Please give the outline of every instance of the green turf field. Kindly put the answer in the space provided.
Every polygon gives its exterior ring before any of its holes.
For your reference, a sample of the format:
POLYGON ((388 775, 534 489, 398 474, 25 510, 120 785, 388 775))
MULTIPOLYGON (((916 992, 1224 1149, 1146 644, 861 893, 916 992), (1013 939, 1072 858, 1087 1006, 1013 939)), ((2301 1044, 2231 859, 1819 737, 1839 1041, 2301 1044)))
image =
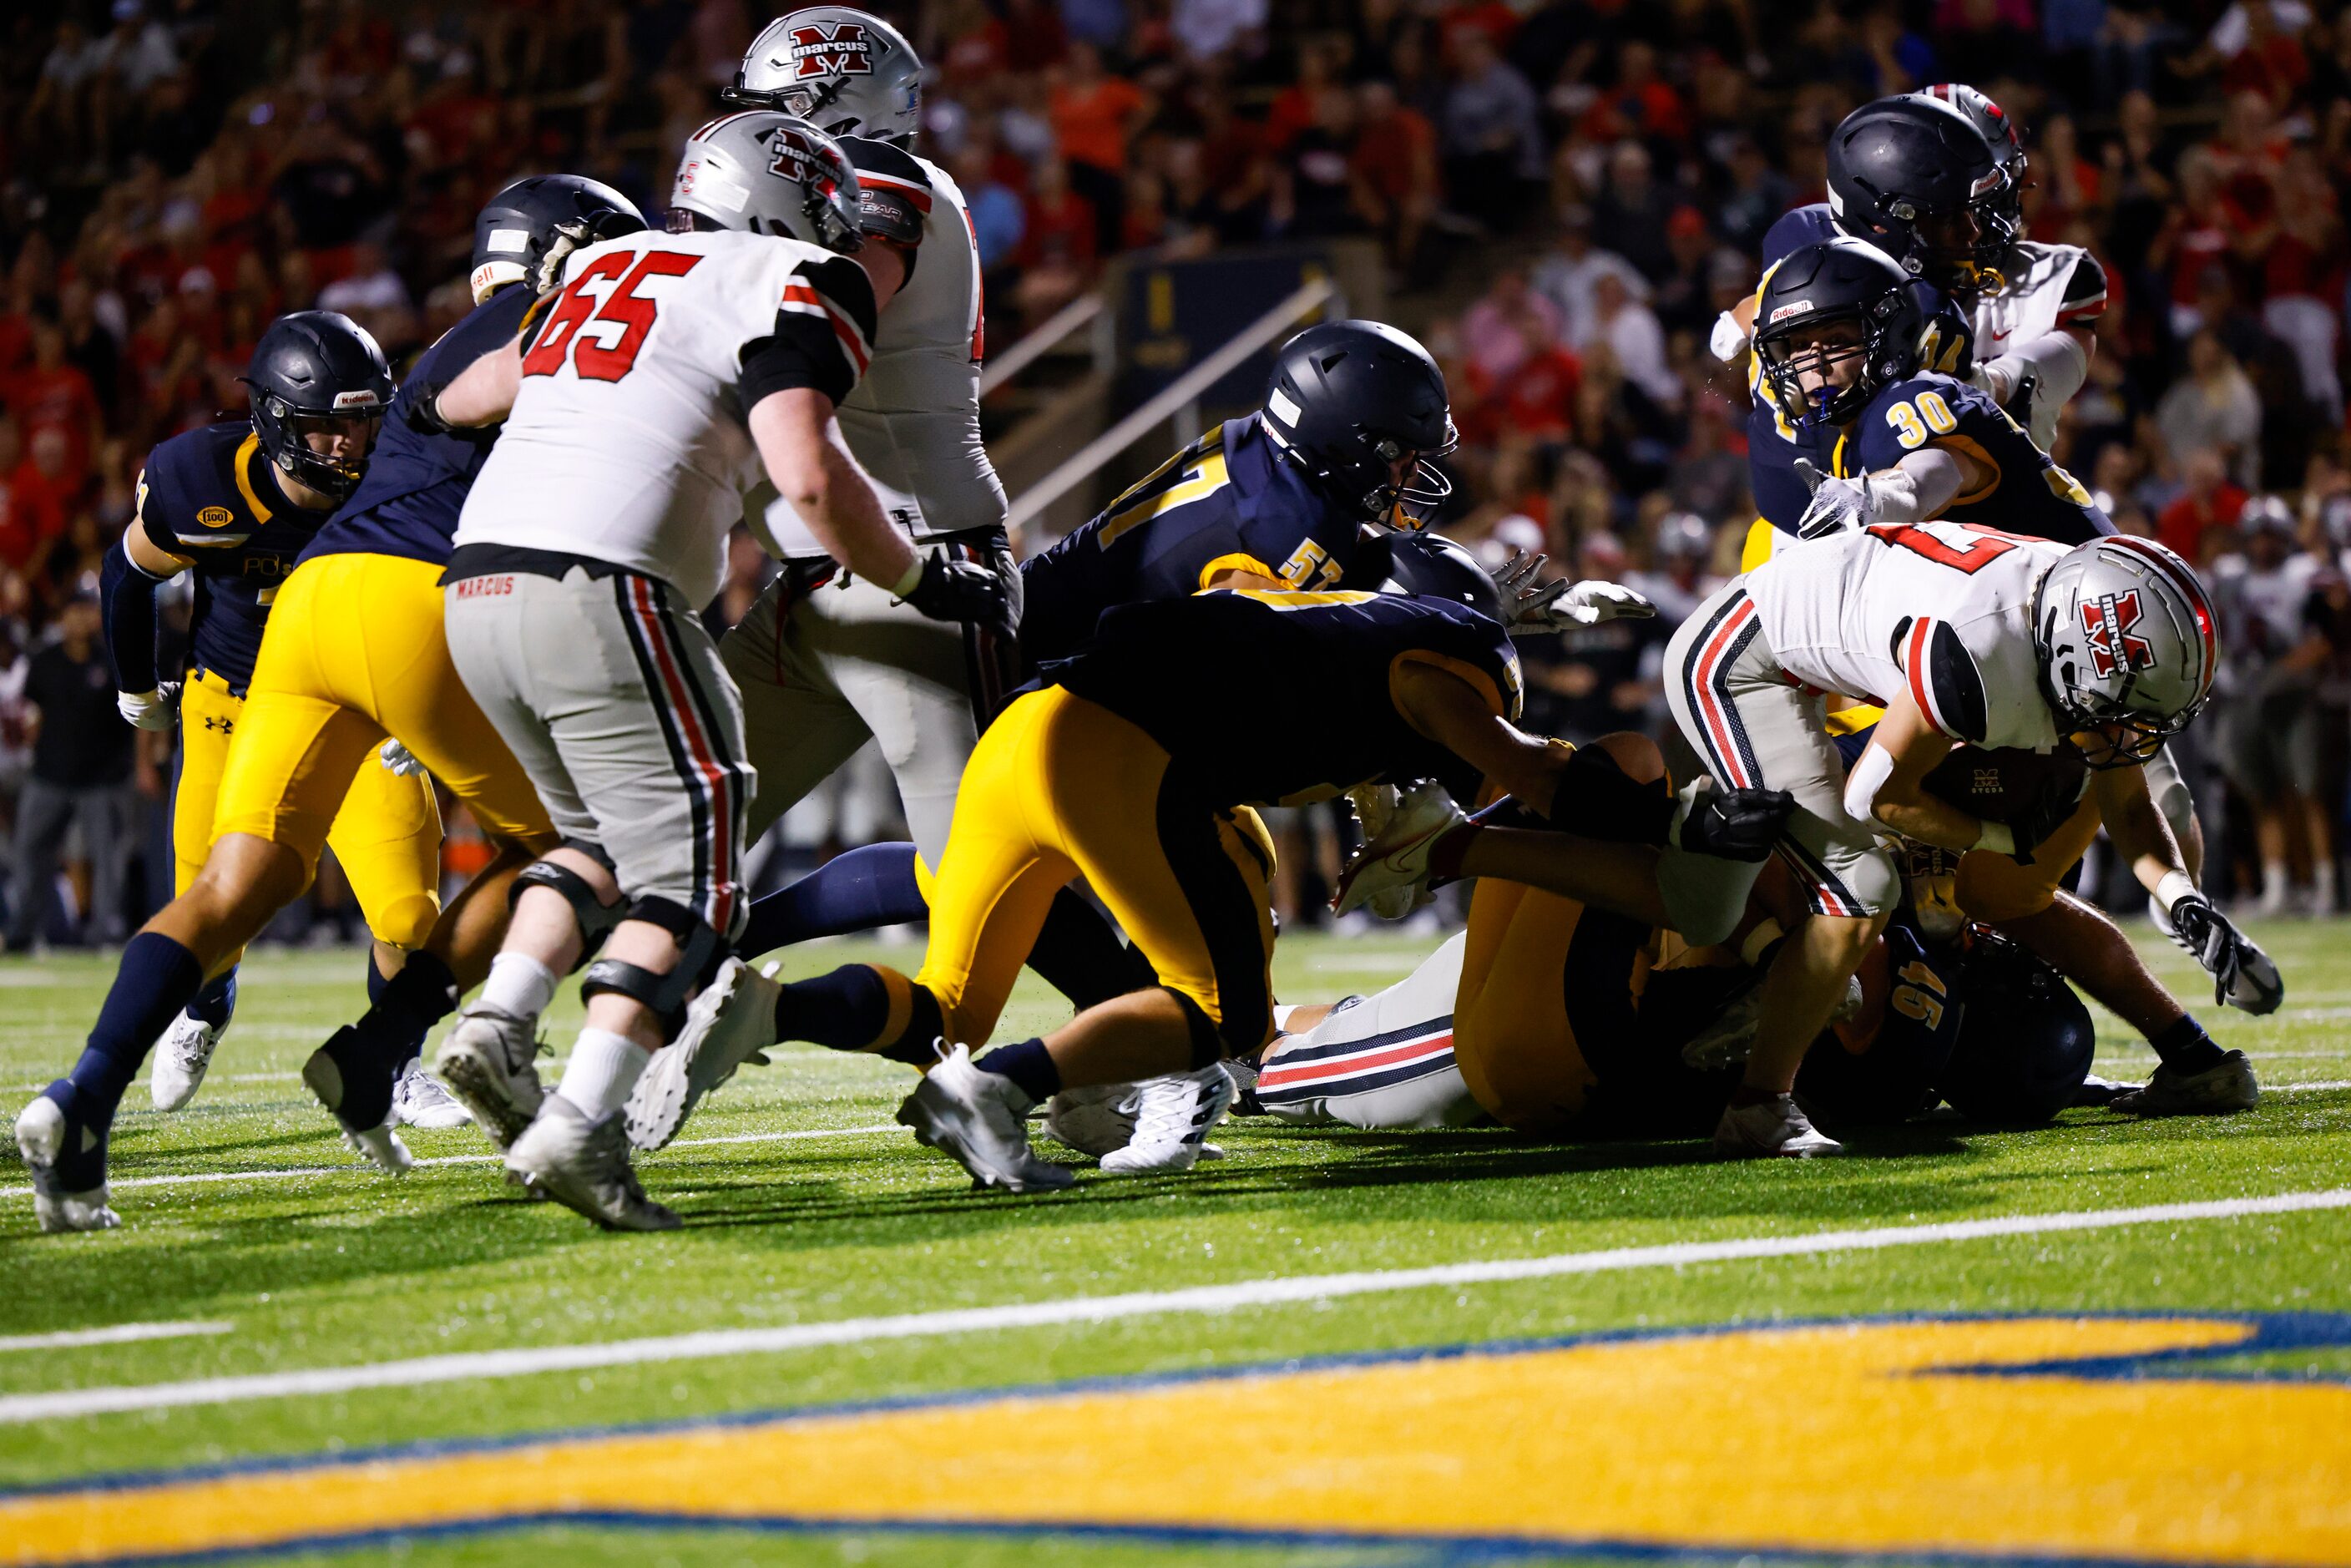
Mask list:
MULTIPOLYGON (((353 1166, 294 1074, 305 1053, 361 1002, 356 954, 258 955, 246 967, 238 1021, 196 1103, 164 1118, 135 1085, 112 1144, 118 1233, 43 1238, 11 1147, 0 1188, 0 1563, 176 1555, 310 1563, 1259 1564, 1666 1557, 1932 1555, 2351 1563, 2351 928, 2298 923, 2258 929, 2289 981, 2285 1009, 2265 1020, 2202 1009, 2216 1035, 2253 1053, 2268 1092, 2256 1113, 2222 1121, 2141 1124, 2092 1112, 2021 1134, 1928 1121, 1818 1164, 1713 1165, 1698 1145, 1543 1148, 1485 1132, 1379 1135, 1228 1124, 1229 1158, 1181 1177, 1081 1181, 1046 1199, 983 1195, 890 1122, 908 1079, 893 1064, 795 1050, 737 1078, 643 1175, 687 1221, 681 1233, 623 1238, 512 1195, 473 1132, 405 1134, 423 1165, 398 1182, 353 1166), (41 1338, 136 1323, 160 1337, 60 1346, 41 1338)), ((0 962, 0 1075, 8 1115, 73 1058, 112 966, 64 956, 0 962)), ((1286 938, 1276 967, 1285 1000, 1327 999, 1400 977, 1426 944, 1286 938)), ((2153 1058, 2101 1016, 2100 1072, 2143 1077, 2153 1058)), ((1026 978, 1004 1032, 1048 1025, 1059 1009, 1026 978)), ((2155 945, 2158 968, 2193 998, 2201 974, 2155 945)), ((796 957, 804 973, 873 950, 834 945, 796 957)))

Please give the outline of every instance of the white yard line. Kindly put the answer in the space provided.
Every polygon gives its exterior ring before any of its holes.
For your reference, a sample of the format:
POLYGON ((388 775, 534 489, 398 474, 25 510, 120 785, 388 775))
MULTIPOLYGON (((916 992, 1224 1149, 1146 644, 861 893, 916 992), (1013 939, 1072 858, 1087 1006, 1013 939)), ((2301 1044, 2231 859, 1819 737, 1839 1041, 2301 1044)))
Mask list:
MULTIPOLYGON (((152 1186, 287 1180, 323 1175, 375 1174, 374 1167, 355 1160, 348 1165, 264 1168, 238 1171, 162 1175, 111 1180, 109 1185, 113 1191, 152 1186)), ((674 1141, 669 1148, 686 1148, 856 1136, 904 1131, 896 1124, 880 1124, 864 1126, 737 1134, 674 1141)), ((493 1153, 415 1159, 416 1167, 490 1164, 501 1161, 505 1156, 493 1153)), ((0 1188, 0 1199, 30 1197, 34 1191, 29 1185, 0 1188)))
POLYGON ((1141 1292, 580 1344, 458 1354, 313 1370, 0 1396, 0 1424, 447 1383, 651 1364, 778 1354, 821 1347, 1185 1313, 1211 1313, 1379 1293, 1726 1262, 2351 1207, 2351 1187, 2241 1198, 2006 1217, 1920 1225, 1608 1249, 1541 1257, 1370 1271, 1267 1279, 1166 1291, 1141 1292))
POLYGON ((15 1336, 0 1336, 0 1352, 60 1349, 172 1338, 225 1334, 235 1331, 233 1322, 215 1321, 184 1321, 120 1324, 90 1329, 15 1336))

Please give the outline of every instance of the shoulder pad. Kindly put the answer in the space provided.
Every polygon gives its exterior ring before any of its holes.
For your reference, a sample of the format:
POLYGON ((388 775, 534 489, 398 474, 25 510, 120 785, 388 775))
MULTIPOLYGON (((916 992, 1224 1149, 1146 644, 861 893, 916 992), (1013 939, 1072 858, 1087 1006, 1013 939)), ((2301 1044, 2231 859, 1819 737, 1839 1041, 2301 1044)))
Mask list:
POLYGON ((167 553, 185 556, 191 551, 242 544, 258 525, 241 497, 235 465, 250 427, 239 423, 208 426, 171 438, 155 447, 144 470, 141 498, 142 524, 152 542, 167 553))
POLYGON ((1945 622, 1924 618, 1914 623, 1908 637, 1907 674, 1912 695, 1928 722, 1949 737, 1973 742, 1982 742, 1988 727, 1988 700, 1984 683, 1974 659, 1954 630, 1945 622))
POLYGON ((1826 203, 1817 203, 1796 208, 1782 215, 1767 231, 1761 246, 1761 258, 1767 268, 1802 246, 1834 238, 1840 234, 1826 203))
POLYGON ((918 245, 932 204, 933 188, 927 172, 919 161, 903 150, 886 143, 847 137, 841 143, 858 172, 860 183, 860 230, 904 246, 918 245))
POLYGON ((2102 316, 2107 300, 2107 279, 2102 265, 2086 250, 2079 252, 2064 284, 2057 323, 2061 327, 2088 324, 2102 316))

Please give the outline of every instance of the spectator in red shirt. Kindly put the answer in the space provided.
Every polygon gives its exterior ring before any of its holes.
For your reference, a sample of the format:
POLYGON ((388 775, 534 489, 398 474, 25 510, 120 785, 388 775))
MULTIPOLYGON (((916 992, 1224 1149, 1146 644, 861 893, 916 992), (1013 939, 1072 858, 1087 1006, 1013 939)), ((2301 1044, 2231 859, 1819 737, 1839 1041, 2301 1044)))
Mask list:
POLYGON ((2184 492, 2163 509, 2157 519, 2158 540, 2187 560, 2201 566, 2231 538, 2248 494, 2229 480, 2225 458, 2216 448, 2191 452, 2182 464, 2184 492))
POLYGON ((1086 199, 1074 191, 1067 167, 1055 159, 1038 167, 1029 198, 1022 239, 1016 254, 1022 273, 1015 295, 1025 319, 1032 325, 1073 298, 1092 281, 1096 256, 1097 215, 1086 199))
POLYGON ((1098 254, 1116 249, 1123 223, 1123 189, 1128 139, 1139 126, 1148 99, 1134 83, 1105 71, 1098 49, 1081 41, 1069 47, 1065 63, 1052 73, 1049 109, 1061 159, 1067 163, 1069 184, 1092 209, 1097 225, 1093 250, 1098 254))
POLYGON ((1650 44, 1637 39, 1625 42, 1618 52, 1616 84, 1602 91, 1583 116, 1579 130, 1586 139, 1612 142, 1631 136, 1679 144, 1688 136, 1688 112, 1678 91, 1658 77, 1656 50, 1650 44))
POLYGON ((1434 128, 1421 112, 1400 103, 1393 83, 1374 80, 1357 89, 1357 134, 1350 160, 1353 204, 1365 225, 1385 240, 1391 264, 1410 272, 1420 254, 1423 235, 1441 199, 1434 128))
POLYGON ((53 428, 65 437, 67 465, 77 482, 87 471, 89 455, 99 433, 100 411, 88 375, 67 361, 65 332, 52 317, 37 317, 32 334, 33 363, 6 380, 5 396, 30 446, 38 432, 53 428))
POLYGON ((68 467, 68 439, 64 432, 52 425, 31 432, 24 443, 29 453, 7 476, 10 565, 27 570, 52 542, 65 535, 82 489, 82 477, 68 467), (26 552, 21 558, 14 553, 21 539, 26 552))

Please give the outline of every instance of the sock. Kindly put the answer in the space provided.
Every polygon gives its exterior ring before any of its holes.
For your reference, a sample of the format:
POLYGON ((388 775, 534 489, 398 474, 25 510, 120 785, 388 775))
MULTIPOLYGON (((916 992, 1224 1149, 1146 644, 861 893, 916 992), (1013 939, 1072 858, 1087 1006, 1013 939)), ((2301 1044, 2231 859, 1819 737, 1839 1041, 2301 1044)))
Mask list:
POLYGON ((236 970, 233 969, 205 983, 195 998, 185 1009, 187 1015, 217 1030, 225 1029, 233 1018, 237 993, 236 970))
POLYGON ((777 1040, 806 1040, 839 1051, 870 1052, 922 1067, 935 1061, 934 1042, 945 1032, 942 1016, 933 993, 883 966, 848 965, 819 977, 783 986, 776 1005, 777 1040), (904 995, 910 1006, 906 1023, 893 1034, 891 1028, 894 995, 904 995))
MULTIPOLYGON (((366 961, 366 980, 371 1010, 378 1007, 392 985, 392 980, 381 973, 371 948, 366 961)), ((411 1034, 399 1038, 395 1057, 395 1071, 404 1066, 406 1061, 421 1055, 428 1024, 417 1027, 411 1034)))
POLYGON ((923 920, 929 915, 915 873, 916 852, 913 843, 873 844, 848 852, 780 891, 754 902, 737 952, 747 958, 779 946, 817 938, 923 920))
POLYGON ((651 1052, 626 1037, 611 1031, 590 1028, 580 1032, 557 1092, 593 1120, 600 1120, 623 1107, 651 1059, 651 1052))
POLYGON ((65 1107, 70 1114, 102 1132, 110 1124, 120 1099, 160 1033, 204 989, 204 970, 193 952, 170 937, 144 931, 133 936, 122 951, 116 977, 78 1060, 64 1079, 75 1087, 74 1103, 65 1107))
POLYGON ((1061 1073, 1041 1039, 1031 1039, 995 1049, 974 1063, 979 1070, 1007 1077, 1033 1102, 1042 1102, 1059 1091, 1061 1085, 1061 1073))
POLYGON ((412 951, 399 972, 387 979, 376 975, 371 958, 370 965, 371 1008, 352 1028, 383 1051, 396 1052, 413 1038, 420 1040, 425 1031, 455 1009, 457 993, 455 978, 444 961, 428 951, 412 951))
POLYGON ((2291 876, 2289 866, 2284 862, 2264 862, 2262 869, 2263 884, 2262 896, 2266 899, 2279 899, 2283 897, 2290 889, 2291 876))
POLYGON ((2189 1074, 2203 1071, 2220 1063, 2225 1053, 2192 1016, 2186 1015, 2149 1040, 2164 1066, 2178 1073, 2189 1074))
POLYGON ((1028 958, 1028 967, 1056 988, 1081 1011, 1118 996, 1156 985, 1157 975, 1139 952, 1122 941, 1114 926, 1095 904, 1073 889, 1064 887, 1054 898, 1028 958))
POLYGON ((494 958, 491 970, 477 1000, 518 1019, 536 1019, 551 1004, 559 978, 540 961, 522 953, 500 953, 494 958))

